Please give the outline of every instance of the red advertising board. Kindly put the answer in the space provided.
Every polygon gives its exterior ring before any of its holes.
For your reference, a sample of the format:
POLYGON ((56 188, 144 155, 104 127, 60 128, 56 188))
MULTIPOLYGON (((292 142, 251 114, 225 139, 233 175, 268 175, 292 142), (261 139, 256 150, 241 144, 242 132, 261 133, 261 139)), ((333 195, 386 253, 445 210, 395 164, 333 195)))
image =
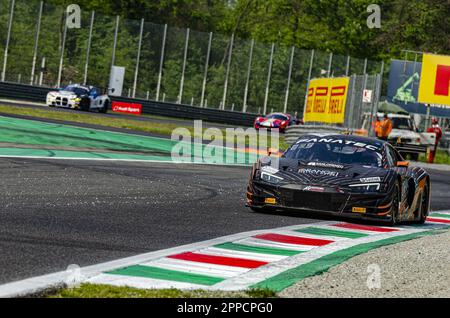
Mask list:
POLYGON ((114 101, 112 104, 112 111, 115 112, 128 114, 135 115, 141 115, 142 113, 142 104, 131 103, 121 102, 114 101))

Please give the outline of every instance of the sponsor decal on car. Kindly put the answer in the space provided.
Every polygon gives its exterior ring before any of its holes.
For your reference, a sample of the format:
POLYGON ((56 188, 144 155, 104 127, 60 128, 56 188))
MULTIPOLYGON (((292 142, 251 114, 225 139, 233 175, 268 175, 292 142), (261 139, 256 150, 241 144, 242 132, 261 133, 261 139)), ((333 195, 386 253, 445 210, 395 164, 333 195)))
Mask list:
POLYGON ((304 188, 304 191, 319 192, 324 192, 325 190, 325 188, 321 187, 312 186, 308 186, 304 188))
POLYGON ((322 143, 339 144, 361 148, 365 148, 374 151, 378 151, 379 149, 376 145, 371 145, 360 142, 349 140, 338 139, 328 138, 309 138, 307 139, 301 139, 296 142, 296 144, 307 143, 322 143))
POLYGON ((142 104, 128 103, 124 102, 120 102, 114 101, 112 104, 112 110, 113 112, 124 113, 134 115, 141 115, 142 113, 142 104))
POLYGON ((377 182, 381 182, 381 178, 379 177, 369 177, 365 178, 359 178, 360 182, 366 183, 377 182))
POLYGON ((299 169, 298 173, 303 174, 311 174, 323 176, 327 176, 338 177, 339 175, 339 173, 338 172, 323 170, 317 169, 301 168, 303 169, 299 169))
POLYGON ((311 162, 306 165, 311 166, 325 168, 343 169, 344 169, 344 166, 342 165, 330 163, 312 162, 311 162))
POLYGON ((353 207, 352 210, 352 212, 357 213, 366 213, 366 208, 360 207, 353 207))

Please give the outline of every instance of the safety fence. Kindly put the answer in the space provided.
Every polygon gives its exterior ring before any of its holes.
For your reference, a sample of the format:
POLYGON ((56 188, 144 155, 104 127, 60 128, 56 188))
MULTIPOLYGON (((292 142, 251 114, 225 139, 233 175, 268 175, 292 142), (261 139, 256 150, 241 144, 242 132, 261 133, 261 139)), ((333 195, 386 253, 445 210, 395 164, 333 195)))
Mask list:
POLYGON ((68 26, 66 8, 32 0, 0 0, 0 50, 5 53, 0 55, 1 80, 38 86, 59 87, 71 83, 85 83, 101 87, 108 86, 112 65, 125 67, 124 89, 122 97, 195 106, 205 108, 264 114, 275 111, 281 111, 300 114, 303 110, 307 83, 310 78, 378 74, 383 65, 379 62, 313 50, 307 50, 270 43, 260 43, 250 39, 243 39, 230 35, 207 33, 156 24, 142 20, 129 20, 82 10, 80 14, 80 28, 68 26))

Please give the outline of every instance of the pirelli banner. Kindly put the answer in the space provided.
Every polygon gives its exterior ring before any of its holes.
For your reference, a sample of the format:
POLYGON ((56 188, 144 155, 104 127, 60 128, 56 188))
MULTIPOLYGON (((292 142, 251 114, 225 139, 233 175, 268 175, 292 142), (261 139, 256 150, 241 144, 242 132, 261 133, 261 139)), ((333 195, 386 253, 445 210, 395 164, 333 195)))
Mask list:
POLYGON ((304 115, 304 121, 307 122, 334 123, 344 123, 345 117, 345 109, 350 79, 351 78, 345 77, 339 78, 330 78, 312 79, 309 85, 306 108, 304 115))
POLYGON ((428 54, 424 54, 423 58, 421 76, 418 97, 418 102, 426 104, 450 106, 450 56, 428 54))

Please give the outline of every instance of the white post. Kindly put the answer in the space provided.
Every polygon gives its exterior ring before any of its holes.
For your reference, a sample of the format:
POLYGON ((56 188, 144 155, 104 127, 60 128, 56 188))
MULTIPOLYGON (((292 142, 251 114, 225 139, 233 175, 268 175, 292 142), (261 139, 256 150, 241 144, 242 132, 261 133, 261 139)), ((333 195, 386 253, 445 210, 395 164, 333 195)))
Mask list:
POLYGON ((156 97, 156 101, 159 101, 160 91, 161 87, 162 75, 163 67, 164 63, 165 49, 167 34, 168 26, 169 25, 165 24, 164 29, 162 44, 161 54, 160 61, 160 65, 159 69, 157 86, 156 97))
POLYGON ((44 74, 43 73, 45 68, 46 62, 46 58, 44 57, 42 58, 41 69, 39 79, 39 86, 42 86, 43 84, 43 78, 44 74))
POLYGON ((273 57, 275 48, 275 44, 273 43, 271 47, 271 51, 269 63, 269 67, 267 81, 266 86, 264 103, 263 108, 263 115, 266 115, 267 111, 267 107, 268 103, 270 86, 272 71, 273 61, 273 57))
POLYGON ((190 29, 188 27, 186 30, 186 36, 183 61, 182 67, 182 71, 180 83, 180 88, 177 103, 180 104, 182 103, 183 93, 184 87, 185 73, 187 61, 188 48, 189 44, 190 29))
POLYGON ((61 48, 61 52, 59 68, 58 72, 57 85, 55 86, 60 87, 61 85, 62 76, 64 57, 65 45, 67 33, 67 15, 64 20, 64 27, 62 43, 61 48))
POLYGON ((204 102, 206 91, 207 78, 208 74, 210 57, 212 42, 213 37, 213 33, 211 32, 210 31, 209 38, 207 53, 206 57, 205 68, 204 77, 202 85, 202 91, 201 96, 200 107, 204 107, 204 102))
POLYGON ((95 11, 92 11, 91 13, 91 17, 89 34, 87 46, 86 57, 85 68, 84 73, 84 77, 83 84, 85 85, 87 84, 88 72, 90 56, 91 45, 92 43, 93 29, 95 18, 95 11))
POLYGON ((306 88, 304 106, 303 113, 303 117, 304 119, 305 115, 307 103, 309 89, 309 85, 312 75, 312 71, 314 60, 315 52, 313 48, 311 51, 310 65, 308 74, 308 78, 306 88))
POLYGON ((228 60, 226 74, 224 88, 224 92, 222 101, 221 105, 222 105, 221 109, 225 110, 226 106, 226 102, 228 89, 228 84, 230 69, 231 65, 232 55, 234 43, 234 34, 232 34, 230 42, 228 60))
POLYGON ((8 25, 8 29, 5 47, 4 54, 4 60, 1 81, 5 81, 7 64, 8 56, 9 46, 11 35, 13 18, 14 16, 15 0, 11 0, 11 7, 8 25))
POLYGON ((350 64, 350 57, 348 54, 347 58, 346 69, 345 76, 349 76, 350 64))
POLYGON ((136 67, 135 71, 133 87, 132 98, 135 98, 136 96, 137 84, 139 69, 141 52, 143 35, 144 26, 145 20, 143 19, 142 18, 141 23, 139 39, 137 56, 136 63, 136 67))
POLYGON ((333 53, 330 53, 329 59, 329 63, 327 72, 327 76, 330 77, 331 77, 331 72, 333 57, 333 53))
POLYGON ((35 72, 37 59, 38 47, 40 32, 41 27, 42 15, 44 3, 45 2, 41 1, 39 11, 37 24, 36 28, 36 32, 34 50, 32 63, 32 67, 30 81, 30 85, 33 85, 35 76, 35 72))
POLYGON ((284 104, 284 113, 287 113, 287 111, 289 96, 291 80, 293 67, 293 63, 295 52, 295 48, 294 45, 291 49, 291 53, 290 60, 288 76, 286 91, 285 99, 284 104))
POLYGON ((243 107, 242 112, 247 112, 247 105, 249 88, 249 84, 250 80, 251 72, 253 57, 254 46, 255 42, 253 38, 251 41, 251 44, 249 58, 246 81, 244 95, 243 107))
POLYGON ((118 40, 118 36, 120 20, 120 16, 117 16, 116 18, 116 22, 114 38, 113 47, 112 57, 111 68, 115 65, 116 56, 116 52, 118 40))

